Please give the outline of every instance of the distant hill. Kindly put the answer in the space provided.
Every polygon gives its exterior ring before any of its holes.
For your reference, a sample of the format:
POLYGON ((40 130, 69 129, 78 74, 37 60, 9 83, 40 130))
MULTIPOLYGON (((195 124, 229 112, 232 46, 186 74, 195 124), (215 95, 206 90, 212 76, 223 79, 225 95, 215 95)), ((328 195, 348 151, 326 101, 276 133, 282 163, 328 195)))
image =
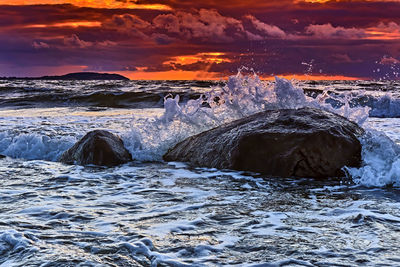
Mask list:
POLYGON ((31 77, 25 77, 21 78, 15 77, 6 77, 0 78, 0 79, 9 80, 17 80, 15 79, 22 80, 75 80, 129 80, 128 78, 118 74, 101 73, 91 72, 79 72, 75 73, 70 73, 65 75, 57 76, 53 76, 31 77))

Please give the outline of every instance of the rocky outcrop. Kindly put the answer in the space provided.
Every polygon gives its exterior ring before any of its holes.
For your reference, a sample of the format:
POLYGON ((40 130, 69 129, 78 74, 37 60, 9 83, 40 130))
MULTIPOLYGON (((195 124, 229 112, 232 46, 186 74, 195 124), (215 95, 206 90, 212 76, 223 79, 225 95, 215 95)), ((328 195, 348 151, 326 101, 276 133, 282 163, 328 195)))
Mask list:
POLYGON ((72 147, 61 155, 59 161, 65 163, 70 164, 87 165, 91 164, 103 166, 113 166, 125 163, 132 160, 132 158, 130 154, 124 146, 122 140, 117 136, 109 132, 102 130, 96 130, 88 133, 72 147))
POLYGON ((104 73, 88 72, 79 72, 75 73, 71 73, 63 75, 57 76, 53 76, 31 77, 0 77, 0 79, 9 80, 116 80, 129 81, 130 79, 121 75, 117 74, 104 73))
POLYGON ((223 169, 231 169, 257 172, 276 177, 307 177, 320 178, 343 176, 342 166, 359 166, 361 161, 361 145, 358 139, 364 132, 358 125, 338 115, 322 110, 310 108, 297 109, 273 110, 261 112, 188 138, 171 149, 164 156, 165 161, 179 161, 188 162, 196 166, 213 167, 223 169))

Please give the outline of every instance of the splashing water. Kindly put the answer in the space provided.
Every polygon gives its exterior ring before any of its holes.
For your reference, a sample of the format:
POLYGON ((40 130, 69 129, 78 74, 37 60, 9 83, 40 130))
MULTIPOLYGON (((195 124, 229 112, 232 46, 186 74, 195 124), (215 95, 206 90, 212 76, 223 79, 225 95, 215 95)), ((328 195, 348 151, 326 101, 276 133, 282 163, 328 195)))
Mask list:
POLYGON ((381 187, 389 185, 399 187, 400 185, 400 147, 382 132, 372 130, 368 130, 366 134, 361 138, 363 166, 360 168, 346 168, 355 183, 361 185, 372 187, 381 187))
POLYGON ((302 89, 296 87, 288 80, 276 77, 274 83, 262 81, 256 74, 248 75, 243 75, 240 69, 237 75, 230 77, 225 86, 221 87, 213 87, 210 91, 203 94, 197 99, 181 104, 179 95, 174 96, 170 94, 164 97, 164 114, 159 117, 148 119, 134 119, 131 131, 123 135, 124 141, 133 156, 136 160, 147 161, 161 160, 162 156, 166 151, 177 143, 188 137, 234 120, 239 119, 264 110, 279 109, 295 109, 305 107, 311 107, 329 110, 361 124, 368 118, 369 107, 353 107, 350 103, 352 99, 351 94, 338 96, 330 94, 326 91, 314 98, 305 95, 302 89), (333 107, 333 102, 341 104, 333 107))
MULTIPOLYGON (((337 95, 325 90, 315 98, 305 95, 302 89, 294 86, 292 82, 282 78, 276 77, 274 83, 262 81, 257 75, 242 75, 240 71, 236 76, 231 76, 224 87, 215 87, 195 100, 190 100, 186 103, 180 104, 178 96, 167 95, 164 99, 164 114, 158 118, 139 120, 135 120, 131 131, 125 135, 125 141, 135 159, 146 161, 161 160, 163 154, 177 143, 188 137, 231 121, 242 118, 261 111, 271 109, 296 109, 304 107, 312 107, 327 110, 347 118, 361 125, 365 122, 369 115, 370 108, 353 104, 357 96, 351 92, 345 92, 337 95)), ((363 164, 361 168, 348 168, 347 170, 356 184, 372 187, 376 186, 380 187, 388 185, 400 186, 400 147, 382 132, 367 129, 366 135, 360 140, 363 146, 362 153, 363 164)))
MULTIPOLYGON (((388 82, 376 84, 372 82, 365 85, 373 86, 371 91, 359 90, 358 83, 354 91, 340 90, 346 87, 346 83, 336 83, 340 88, 318 88, 318 94, 310 95, 302 88, 305 84, 276 77, 274 82, 262 81, 251 69, 249 74, 243 74, 244 70, 248 73, 250 69, 242 68, 236 76, 231 76, 225 84, 212 87, 207 91, 201 90, 202 94, 195 99, 185 101, 185 89, 174 94, 166 94, 164 98, 164 109, 141 109, 133 119, 130 110, 103 109, 92 116, 90 110, 85 111, 73 109, 75 113, 71 114, 69 108, 46 109, 35 111, 31 119, 30 108, 25 111, 29 116, 20 118, 19 111, 10 111, 11 117, 0 118, 0 127, 6 131, 0 131, 0 153, 13 158, 57 160, 59 156, 89 130, 101 128, 110 130, 120 135, 136 161, 160 161, 167 150, 186 138, 228 122, 265 110, 276 109, 295 109, 305 107, 311 107, 323 109, 339 114, 361 124, 372 114, 378 117, 396 117, 400 112, 400 104, 395 89, 384 86, 397 86, 388 82), (384 87, 386 95, 376 90, 376 85, 384 87), (14 128, 9 118, 18 123, 14 128), (367 106, 363 107, 363 103, 371 104, 372 109, 367 106)), ((363 145, 363 166, 358 169, 349 169, 348 173, 353 176, 356 184, 371 186, 380 186, 387 185, 400 186, 400 161, 398 155, 400 150, 397 145, 382 133, 369 131, 361 141, 363 145), (386 150, 393 151, 387 154, 386 150)), ((170 92, 171 87, 166 87, 168 91, 163 92, 170 92)), ((152 96, 152 101, 159 96, 152 96)))

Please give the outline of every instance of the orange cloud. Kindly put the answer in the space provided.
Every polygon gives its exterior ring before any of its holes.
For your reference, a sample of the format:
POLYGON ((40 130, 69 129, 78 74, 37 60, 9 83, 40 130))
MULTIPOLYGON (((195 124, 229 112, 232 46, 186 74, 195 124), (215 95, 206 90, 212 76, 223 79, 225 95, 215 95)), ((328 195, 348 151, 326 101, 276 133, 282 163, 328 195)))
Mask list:
POLYGON ((387 40, 400 39, 400 25, 394 22, 390 22, 386 24, 385 23, 381 23, 374 27, 369 27, 371 28, 366 29, 366 33, 370 34, 369 35, 368 39, 383 40, 387 40))
POLYGON ((168 5, 160 4, 141 4, 133 3, 129 1, 125 2, 113 0, 95 0, 97 1, 89 0, 15 0, 11 2, 10 1, 0 0, 0 5, 30 5, 49 4, 53 5, 58 4, 72 4, 76 6, 83 7, 99 8, 116 9, 142 9, 165 10, 172 10, 168 5))
POLYGON ((223 57, 227 55, 225 53, 217 52, 213 52, 209 53, 199 53, 192 55, 188 55, 178 56, 174 57, 167 61, 163 62, 163 64, 168 65, 177 65, 175 64, 184 65, 188 65, 200 62, 214 64, 227 63, 232 62, 229 58, 225 57, 223 57))
POLYGON ((321 4, 331 2, 396 2, 400 2, 400 0, 349 0, 351 1, 347 0, 295 0, 292 2, 296 3, 300 3, 304 2, 309 3, 319 3, 321 4))
POLYGON ((83 27, 99 27, 103 24, 101 22, 95 21, 72 21, 70 22, 51 23, 49 24, 33 24, 24 26, 24 28, 38 28, 57 27, 63 28, 66 27, 70 27, 74 28, 83 27))
POLYGON ((332 0, 296 0, 293 2, 298 3, 304 2, 311 3, 325 3, 330 1, 332 0))

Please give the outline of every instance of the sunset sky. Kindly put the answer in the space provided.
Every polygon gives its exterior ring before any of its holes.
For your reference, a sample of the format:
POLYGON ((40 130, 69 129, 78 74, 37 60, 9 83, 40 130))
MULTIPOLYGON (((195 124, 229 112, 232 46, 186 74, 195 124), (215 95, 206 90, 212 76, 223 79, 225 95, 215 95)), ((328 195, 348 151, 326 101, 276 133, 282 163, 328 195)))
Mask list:
POLYGON ((8 1, 0 0, 0 76, 29 76, 58 75, 70 72, 89 71, 119 73, 133 79, 220 79, 236 73, 240 66, 252 68, 263 77, 295 75, 299 78, 344 79, 397 78, 400 67, 400 0, 270 0, 266 1, 168 0, 139 0, 135 1, 121 0, 20 0, 8 1))

